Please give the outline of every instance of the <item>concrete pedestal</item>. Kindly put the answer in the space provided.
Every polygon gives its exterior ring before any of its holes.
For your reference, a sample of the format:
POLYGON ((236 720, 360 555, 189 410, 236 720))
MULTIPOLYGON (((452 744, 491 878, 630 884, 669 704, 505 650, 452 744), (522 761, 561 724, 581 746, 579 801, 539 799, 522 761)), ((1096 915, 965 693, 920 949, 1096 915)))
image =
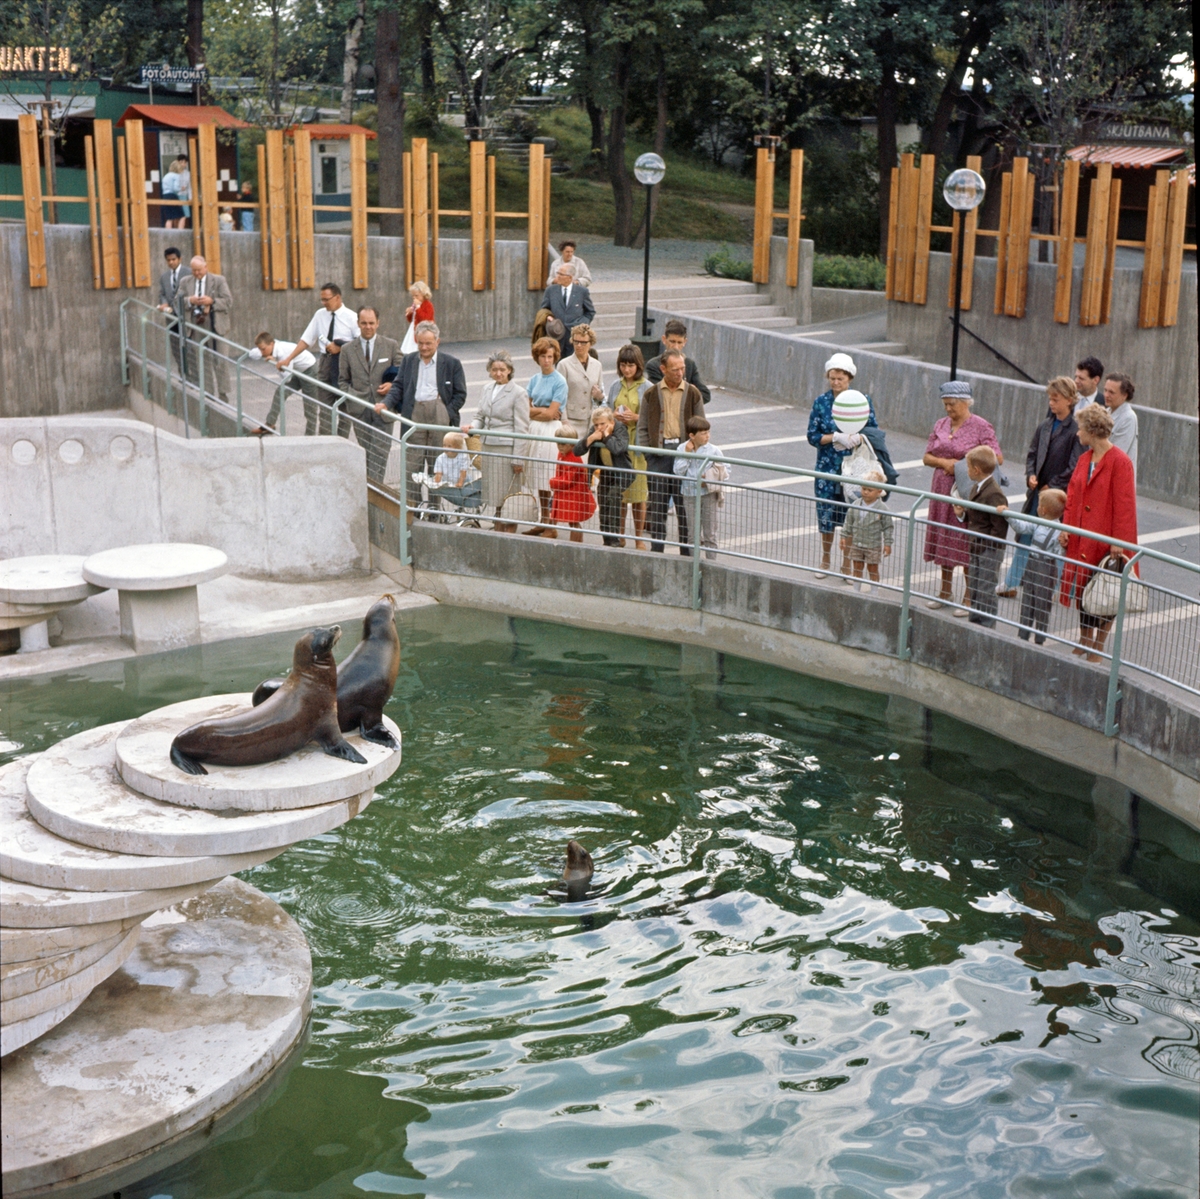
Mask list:
POLYGON ((82 575, 83 556, 73 555, 41 555, 0 561, 0 629, 20 629, 20 653, 39 652, 50 648, 48 622, 50 617, 100 591, 104 587, 88 582, 82 575))
POLYGON ((38 652, 50 648, 48 619, 38 621, 20 628, 20 653, 38 652))
POLYGON ((98 986, 63 1023, 2 1060, 0 1078, 5 1098, 2 1189, 7 1199, 52 1195, 65 1199, 90 1199, 119 1190, 195 1151, 197 1137, 210 1135, 251 1095, 260 1094, 287 1070, 293 1050, 303 1042, 310 1007, 311 959, 301 930, 277 904, 245 883, 229 878, 204 895, 149 918, 124 966, 98 986))
POLYGON ((140 653, 153 653, 200 644, 199 607, 196 586, 150 592, 139 592, 124 590, 119 591, 120 632, 121 638, 140 653))

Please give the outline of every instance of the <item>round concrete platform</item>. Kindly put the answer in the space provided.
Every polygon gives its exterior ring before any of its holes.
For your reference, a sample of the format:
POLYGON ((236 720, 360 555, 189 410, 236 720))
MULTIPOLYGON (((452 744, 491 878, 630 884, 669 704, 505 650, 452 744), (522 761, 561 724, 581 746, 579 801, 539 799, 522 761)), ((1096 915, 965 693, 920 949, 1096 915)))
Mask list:
POLYGON ((129 722, 119 722, 74 735, 38 755, 28 772, 26 804, 39 825, 68 840, 123 854, 178 856, 234 854, 281 848, 334 829, 362 812, 374 797, 371 791, 337 802, 299 810, 250 813, 215 812, 181 807, 142 796, 121 781, 114 767, 116 738, 129 722))
POLYGON ((210 1132, 247 1095, 262 1091, 290 1065, 289 1054, 302 1040, 310 1007, 311 959, 302 932, 277 904, 247 884, 228 878, 203 896, 147 920, 136 948, 122 968, 94 990, 73 1014, 44 1036, 2 1060, 0 1072, 8 1114, 3 1125, 3 1192, 7 1199, 52 1195, 65 1199, 88 1199, 120 1189, 192 1151, 189 1136, 210 1132))
POLYGON ((101 551, 86 558, 81 566, 85 580, 99 586, 128 591, 148 591, 171 590, 194 586, 225 574, 228 568, 228 558, 222 551, 205 545, 186 543, 149 543, 101 551))
MULTIPOLYGON (((117 769, 125 783, 143 795, 191 808, 264 812, 297 809, 342 800, 376 787, 399 768, 402 752, 352 735, 346 740, 368 760, 363 765, 327 755, 314 743, 279 760, 252 766, 233 767, 207 766, 208 774, 195 776, 184 773, 170 761, 170 746, 176 734, 193 724, 251 710, 251 696, 247 693, 203 697, 160 708, 132 722, 119 734, 116 744, 117 769)), ((400 731, 386 716, 383 720, 400 745, 400 731)))
POLYGON ((103 589, 107 585, 91 583, 83 577, 82 568, 85 558, 78 555, 40 555, 5 560, 0 563, 0 602, 16 605, 52 605, 56 608, 78 602, 103 589))
POLYGON ((154 857, 116 853, 68 841, 43 828, 31 816, 26 805, 26 777, 34 758, 29 756, 0 768, 0 876, 48 888, 85 891, 120 891, 163 888, 222 878, 259 864, 283 852, 283 847, 244 854, 183 857, 154 857))
POLYGON ((121 919, 87 925, 74 925, 51 928, 0 928, 0 962, 5 966, 53 958, 117 936, 143 922, 147 913, 121 919))
POLYGON ((75 949, 59 955, 0 966, 0 1000, 6 1001, 33 992, 78 972, 101 958, 123 940, 125 933, 119 933, 91 945, 75 949))
POLYGON ((0 877, 0 925, 6 928, 54 928, 72 924, 99 923, 147 914, 197 896, 214 884, 211 880, 179 887, 141 890, 98 892, 45 888, 0 877))

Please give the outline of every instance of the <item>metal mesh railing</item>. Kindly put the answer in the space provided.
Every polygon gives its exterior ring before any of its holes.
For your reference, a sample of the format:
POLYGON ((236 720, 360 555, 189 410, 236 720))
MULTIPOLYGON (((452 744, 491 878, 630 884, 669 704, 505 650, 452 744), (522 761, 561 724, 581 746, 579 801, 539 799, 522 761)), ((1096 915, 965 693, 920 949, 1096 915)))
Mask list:
MULTIPOLYGON (((810 481, 840 477, 794 467, 724 457, 733 477, 723 482, 686 479, 675 473, 676 460, 696 462, 696 456, 672 450, 648 454, 634 446, 636 471, 558 458, 569 443, 536 431, 474 433, 462 453, 442 442, 460 429, 412 423, 373 407, 382 397, 355 397, 308 375, 281 376, 272 364, 255 363, 242 346, 190 325, 168 328, 162 314, 136 301, 124 302, 122 332, 126 374, 140 370, 143 395, 181 420, 184 435, 212 436, 334 434, 351 438, 363 448, 366 487, 394 521, 391 541, 402 563, 409 564, 409 526, 419 520, 619 548, 679 553, 692 558, 692 603, 700 607, 704 561, 814 579, 900 605, 897 656, 908 658, 912 607, 920 606, 1008 635, 1065 649, 1109 669, 1106 730, 1115 734, 1119 670, 1130 668, 1200 696, 1200 566, 1147 548, 1111 542, 1126 555, 1122 570, 1085 572, 1075 585, 1063 583, 1065 561, 1057 535, 1084 532, 1035 517, 1019 516, 1025 533, 1041 527, 1053 534, 1041 548, 969 531, 952 516, 945 497, 900 485, 888 488, 882 503, 869 509, 805 492, 810 481), (996 594, 1010 553, 1025 557, 1024 570, 1015 599, 996 594), (1094 572, 1101 577, 1088 604, 1101 615, 1080 607, 1085 584, 1094 572), (774 475, 764 484, 736 480, 742 468, 774 475)), ((991 509, 964 502, 957 511, 991 509)))

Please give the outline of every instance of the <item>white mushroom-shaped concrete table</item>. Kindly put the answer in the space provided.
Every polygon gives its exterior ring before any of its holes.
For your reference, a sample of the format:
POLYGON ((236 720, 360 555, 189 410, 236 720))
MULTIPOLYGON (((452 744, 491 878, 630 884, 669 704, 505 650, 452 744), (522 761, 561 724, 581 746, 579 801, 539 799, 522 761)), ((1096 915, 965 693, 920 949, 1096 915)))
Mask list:
POLYGON ((197 585, 228 573, 227 555, 213 547, 189 543, 153 543, 116 548, 95 553, 83 562, 83 578, 99 586, 116 589, 119 594, 121 636, 138 652, 155 652, 199 644, 200 636, 197 585))
POLYGON ((65 608, 79 603, 107 586, 90 582, 83 577, 84 555, 38 555, 8 559, 0 562, 0 629, 20 629, 21 653, 49 649, 49 618, 65 608))

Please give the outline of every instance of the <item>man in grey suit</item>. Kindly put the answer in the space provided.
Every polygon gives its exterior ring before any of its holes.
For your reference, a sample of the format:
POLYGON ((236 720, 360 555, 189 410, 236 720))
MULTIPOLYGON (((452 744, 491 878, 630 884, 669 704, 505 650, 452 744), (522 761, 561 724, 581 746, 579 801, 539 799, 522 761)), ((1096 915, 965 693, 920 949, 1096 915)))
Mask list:
POLYGON ((547 287, 540 305, 564 325, 564 334, 560 340, 561 352, 564 357, 572 352, 571 339, 571 328, 581 324, 589 324, 595 315, 595 309, 588 288, 575 282, 576 269, 573 263, 564 262, 559 265, 554 283, 547 287))
MULTIPOLYGON (((226 278, 208 271, 206 260, 198 255, 190 260, 190 275, 181 276, 174 298, 176 309, 183 319, 207 332, 226 335, 228 327, 227 315, 232 309, 232 297, 226 278)), ((198 344, 195 352, 188 355, 188 377, 199 379, 198 360, 201 353, 206 354, 204 363, 206 384, 216 375, 218 397, 228 403, 229 383, 227 357, 230 347, 209 337, 199 329, 191 329, 188 334, 189 340, 198 344)))
POLYGON ((358 311, 359 336, 342 347, 339 356, 339 385, 341 389, 363 399, 362 406, 345 405, 343 411, 354 420, 339 421, 338 432, 347 437, 351 424, 365 453, 368 479, 379 484, 384 476, 391 439, 388 435, 392 422, 385 420, 376 410, 376 406, 391 390, 391 382, 383 382, 383 375, 391 366, 400 364, 399 344, 393 339, 378 335, 378 312, 372 306, 362 306, 358 311))
POLYGON ((180 278, 184 274, 180 250, 175 247, 170 247, 163 252, 167 269, 160 274, 159 297, 158 310, 170 314, 167 321, 167 327, 171 332, 172 353, 178 358, 179 354, 179 345, 177 336, 178 322, 176 318, 175 297, 180 278))

